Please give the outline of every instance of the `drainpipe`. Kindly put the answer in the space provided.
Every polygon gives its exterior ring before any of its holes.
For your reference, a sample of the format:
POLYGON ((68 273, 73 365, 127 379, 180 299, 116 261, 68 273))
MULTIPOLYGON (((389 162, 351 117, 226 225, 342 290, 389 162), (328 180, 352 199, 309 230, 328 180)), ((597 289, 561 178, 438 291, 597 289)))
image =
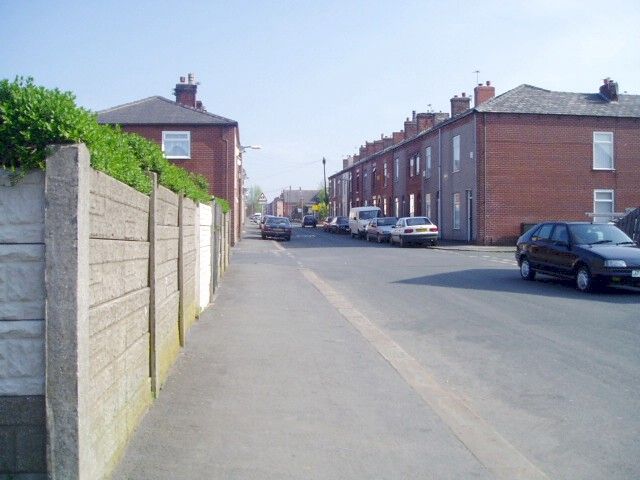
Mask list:
POLYGON ((439 135, 437 136, 439 137, 438 168, 438 221, 440 225, 438 229, 439 237, 441 240, 443 231, 442 206, 443 195, 442 192, 442 141, 441 134, 442 130, 440 127, 438 130, 439 135))
POLYGON ((487 158, 487 134, 486 113, 483 113, 483 130, 484 156, 484 198, 483 212, 484 220, 484 237, 483 242, 486 246, 487 242, 487 206, 488 202, 487 197, 487 158))

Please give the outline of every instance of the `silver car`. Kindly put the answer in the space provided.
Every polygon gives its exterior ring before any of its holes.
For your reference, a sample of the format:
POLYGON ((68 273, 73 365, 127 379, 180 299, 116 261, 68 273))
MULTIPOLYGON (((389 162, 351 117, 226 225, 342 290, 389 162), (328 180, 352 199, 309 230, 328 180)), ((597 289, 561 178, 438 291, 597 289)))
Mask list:
POLYGON ((433 246, 437 245, 438 233, 438 228, 428 217, 420 216, 414 217, 400 217, 391 231, 390 244, 396 242, 402 247, 411 244, 429 245, 433 246))
POLYGON ((379 244, 383 241, 389 241, 391 230, 398 220, 397 217, 378 217, 371 220, 366 227, 365 232, 366 240, 370 241, 374 238, 379 244))

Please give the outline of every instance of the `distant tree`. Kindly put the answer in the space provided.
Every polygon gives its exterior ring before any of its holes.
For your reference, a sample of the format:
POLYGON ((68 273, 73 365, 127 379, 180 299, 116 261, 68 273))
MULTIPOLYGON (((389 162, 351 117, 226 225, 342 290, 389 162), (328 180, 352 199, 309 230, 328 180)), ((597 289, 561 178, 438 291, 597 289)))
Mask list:
POLYGON ((319 203, 314 206, 314 210, 319 218, 326 218, 329 212, 328 199, 326 193, 324 189, 324 182, 319 187, 319 191, 317 196, 319 203))
POLYGON ((262 205, 259 204, 258 200, 260 196, 261 196, 263 192, 260 186, 254 185, 249 188, 247 202, 247 216, 257 212, 262 212, 262 205))

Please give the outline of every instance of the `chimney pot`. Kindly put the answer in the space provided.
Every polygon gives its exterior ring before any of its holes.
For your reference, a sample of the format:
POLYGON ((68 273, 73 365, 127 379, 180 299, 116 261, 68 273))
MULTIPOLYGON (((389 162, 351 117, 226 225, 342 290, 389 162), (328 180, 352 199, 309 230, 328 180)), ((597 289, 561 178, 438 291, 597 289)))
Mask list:
POLYGON ((194 78, 194 74, 192 73, 188 73, 188 84, 193 84, 195 83, 194 78))
POLYGON ((465 96, 466 98, 466 92, 462 92, 461 96, 464 98, 465 96))
POLYGON ((486 81, 486 86, 491 86, 491 82, 490 81, 486 81))
POLYGON ((184 76, 180 76, 179 80, 181 84, 182 83, 185 83, 186 80, 184 76))

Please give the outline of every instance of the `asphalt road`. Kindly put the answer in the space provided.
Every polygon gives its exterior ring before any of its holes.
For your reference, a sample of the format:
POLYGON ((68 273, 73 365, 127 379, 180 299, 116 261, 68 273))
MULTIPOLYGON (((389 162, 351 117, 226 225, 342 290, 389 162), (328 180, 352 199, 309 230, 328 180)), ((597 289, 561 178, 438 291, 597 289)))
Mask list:
MULTIPOLYGON (((574 289, 572 283, 547 277, 531 283, 521 280, 512 253, 392 247, 325 233, 319 229, 295 228, 293 240, 279 245, 343 296, 374 325, 383 331, 450 393, 468 404, 474 413, 549 478, 612 479, 640 478, 640 294, 636 291, 610 288, 594 294, 581 294, 574 289)), ((249 226, 247 240, 253 236, 249 226)))
POLYGON ((578 293, 571 283, 550 278, 529 282, 521 279, 512 253, 487 249, 469 250, 391 247, 297 226, 290 241, 261 240, 257 227, 249 222, 242 242, 233 249, 231 262, 212 308, 206 310, 187 335, 187 343, 158 398, 144 418, 114 476, 114 480, 225 479, 493 479, 640 479, 640 292, 612 288, 592 295, 578 293))

